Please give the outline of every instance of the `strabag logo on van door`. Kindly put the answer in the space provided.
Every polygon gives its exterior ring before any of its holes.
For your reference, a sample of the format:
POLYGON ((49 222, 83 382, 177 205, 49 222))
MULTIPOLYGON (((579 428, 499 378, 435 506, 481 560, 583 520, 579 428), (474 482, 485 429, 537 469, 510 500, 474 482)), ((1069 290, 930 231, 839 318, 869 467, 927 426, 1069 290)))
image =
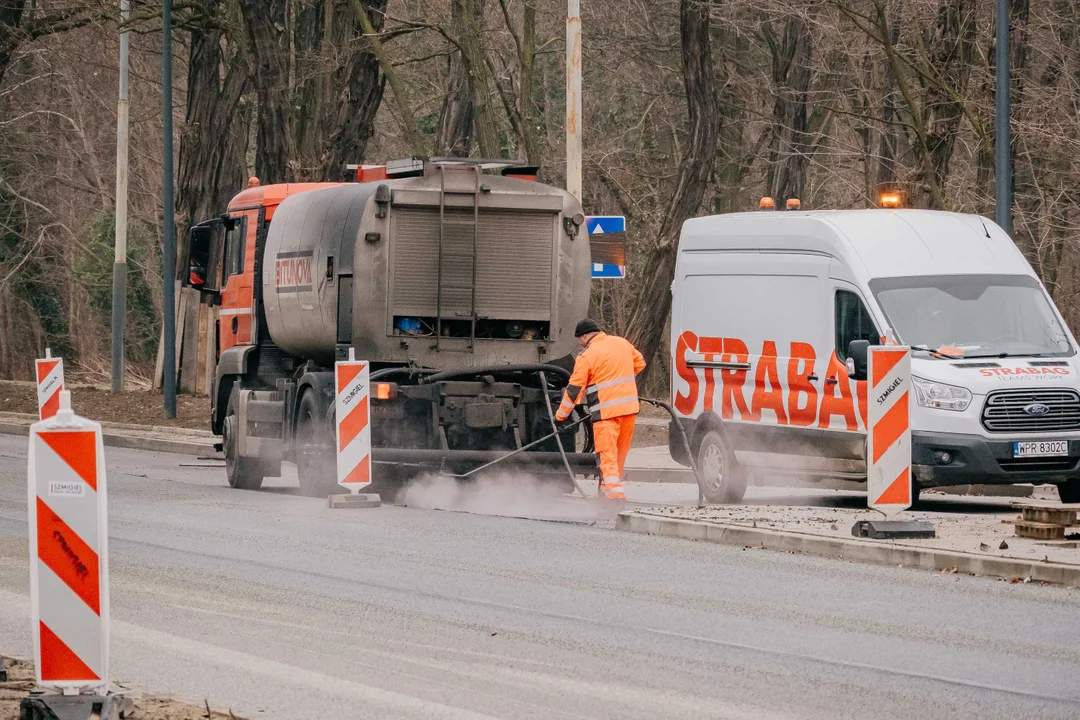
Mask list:
POLYGON ((747 343, 737 338, 699 337, 689 330, 680 335, 675 350, 674 369, 683 386, 676 379, 674 407, 683 416, 693 416, 698 410, 717 413, 724 419, 851 431, 865 431, 867 412, 867 384, 850 380, 845 367, 834 354, 828 359, 821 390, 809 378, 816 375, 817 356, 812 345, 804 342, 790 342, 785 355, 779 355, 777 341, 765 341, 750 369, 691 368, 686 355, 693 353, 703 355, 707 362, 749 363, 751 357, 747 343), (716 397, 718 379, 720 398, 716 397))
POLYGON ((277 294, 312 291, 312 258, 313 254, 311 250, 305 251, 278 253, 276 257, 275 270, 275 286, 277 294))

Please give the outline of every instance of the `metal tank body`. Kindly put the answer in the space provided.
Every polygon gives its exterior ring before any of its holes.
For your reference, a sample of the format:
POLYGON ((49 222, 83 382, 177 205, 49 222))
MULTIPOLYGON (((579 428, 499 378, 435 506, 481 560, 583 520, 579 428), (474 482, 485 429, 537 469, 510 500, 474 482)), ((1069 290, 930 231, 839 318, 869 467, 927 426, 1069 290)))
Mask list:
POLYGON ((290 355, 325 363, 333 362, 337 335, 337 306, 339 265, 343 257, 350 266, 355 241, 368 198, 374 193, 376 187, 371 183, 344 185, 296 194, 283 200, 276 210, 268 230, 262 270, 263 302, 268 328, 275 345, 290 355))
POLYGON ((298 194, 283 201, 276 211, 268 232, 263 273, 264 305, 270 334, 277 346, 289 354, 329 365, 339 348, 354 346, 358 358, 444 369, 477 367, 507 363, 547 362, 567 356, 576 348, 572 328, 588 311, 591 276, 589 240, 584 226, 574 225, 573 218, 581 219, 580 204, 561 189, 526 180, 479 173, 473 168, 431 164, 423 177, 342 186, 298 194))

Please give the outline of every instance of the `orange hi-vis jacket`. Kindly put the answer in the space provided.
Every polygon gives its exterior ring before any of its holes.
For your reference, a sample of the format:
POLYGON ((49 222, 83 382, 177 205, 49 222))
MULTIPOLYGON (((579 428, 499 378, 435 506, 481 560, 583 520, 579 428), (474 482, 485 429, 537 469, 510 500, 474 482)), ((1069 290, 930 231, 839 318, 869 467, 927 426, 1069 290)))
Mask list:
POLYGON ((638 393, 635 378, 646 366, 643 356, 630 342, 621 337, 599 333, 577 357, 573 373, 556 416, 559 421, 566 420, 576 405, 581 404, 583 394, 593 422, 636 414, 639 410, 638 393))

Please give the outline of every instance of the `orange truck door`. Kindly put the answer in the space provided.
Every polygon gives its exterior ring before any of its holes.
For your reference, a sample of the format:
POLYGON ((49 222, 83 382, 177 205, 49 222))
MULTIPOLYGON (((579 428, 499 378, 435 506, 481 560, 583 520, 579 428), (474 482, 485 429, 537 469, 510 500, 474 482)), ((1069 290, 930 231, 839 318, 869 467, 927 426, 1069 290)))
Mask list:
POLYGON ((219 352, 235 346, 252 344, 254 267, 258 228, 258 210, 232 212, 226 226, 226 233, 223 270, 224 278, 219 315, 219 352))

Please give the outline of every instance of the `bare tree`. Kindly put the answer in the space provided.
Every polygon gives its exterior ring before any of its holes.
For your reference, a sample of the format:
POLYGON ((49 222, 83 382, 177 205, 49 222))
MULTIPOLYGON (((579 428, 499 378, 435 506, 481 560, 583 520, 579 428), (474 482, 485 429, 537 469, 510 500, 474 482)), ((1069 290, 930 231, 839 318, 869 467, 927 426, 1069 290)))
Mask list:
POLYGON ((675 187, 662 220, 654 247, 650 249, 640 284, 629 313, 628 337, 648 359, 654 358, 661 344, 671 305, 670 286, 673 278, 678 238, 682 223, 699 211, 713 166, 718 135, 715 78, 711 48, 710 1, 680 0, 680 24, 684 89, 689 119, 688 135, 675 187))

